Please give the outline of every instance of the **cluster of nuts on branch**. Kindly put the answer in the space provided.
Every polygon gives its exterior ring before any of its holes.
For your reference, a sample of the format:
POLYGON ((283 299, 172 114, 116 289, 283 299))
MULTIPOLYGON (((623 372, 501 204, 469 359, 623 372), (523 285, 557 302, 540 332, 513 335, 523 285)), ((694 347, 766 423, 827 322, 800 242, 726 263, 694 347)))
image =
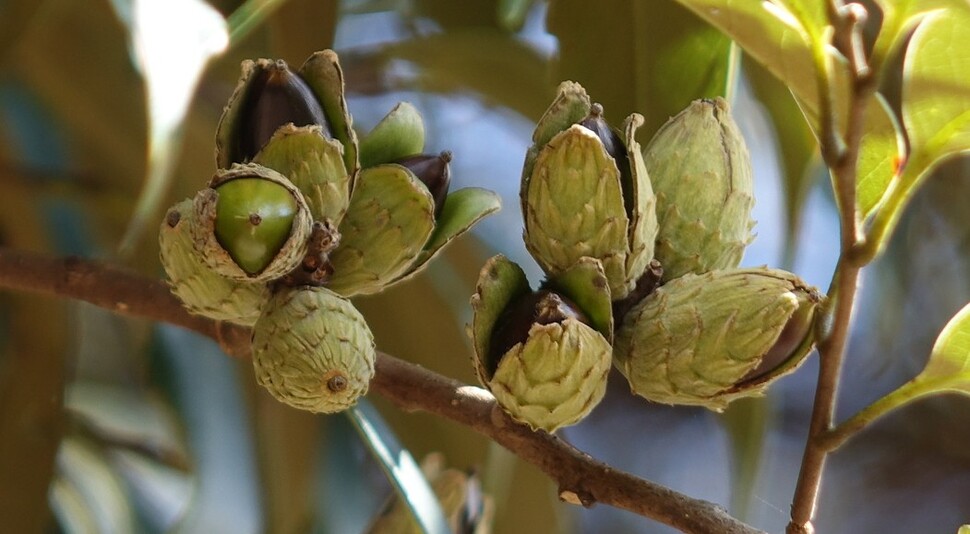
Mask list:
POLYGON ((328 50, 313 54, 296 73, 282 61, 244 61, 241 79, 222 115, 216 136, 217 172, 204 189, 171 207, 160 227, 161 259, 173 291, 193 314, 253 327, 252 348, 256 380, 282 402, 313 412, 337 412, 354 404, 365 392, 374 373, 375 343, 367 323, 347 298, 355 295, 375 293, 418 272, 442 247, 499 206, 496 195, 488 190, 469 188, 448 194, 450 153, 424 154, 424 122, 414 107, 402 102, 358 143, 344 97, 343 76, 335 53, 328 50))
POLYGON ((470 328, 478 377, 512 418, 547 432, 580 421, 602 400, 611 363, 626 377, 634 393, 659 403, 698 405, 719 411, 736 398, 761 394, 771 381, 796 369, 814 345, 814 319, 822 296, 792 273, 768 268, 737 268, 751 238, 752 172, 747 149, 723 99, 698 100, 666 123, 642 151, 634 136, 643 117, 631 114, 619 132, 606 123, 601 105, 593 104, 583 88, 574 82, 563 82, 557 96, 536 127, 522 174, 521 199, 526 247, 548 277, 537 291, 531 289, 522 268, 502 256, 493 257, 482 269, 472 304, 475 314, 470 328))

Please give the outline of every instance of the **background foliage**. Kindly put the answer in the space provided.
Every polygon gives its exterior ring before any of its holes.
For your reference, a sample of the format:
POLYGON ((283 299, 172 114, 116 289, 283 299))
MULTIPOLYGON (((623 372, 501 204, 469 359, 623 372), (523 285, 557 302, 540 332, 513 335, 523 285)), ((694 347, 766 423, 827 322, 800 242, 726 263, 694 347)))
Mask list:
MULTIPOLYGON (((516 198, 521 163, 533 126, 562 78, 581 82, 615 122, 634 110, 647 116, 642 140, 694 98, 728 93, 755 159, 758 235, 742 264, 786 266, 824 289, 831 275, 839 245, 836 212, 815 142, 790 94, 812 103, 811 81, 784 86, 770 75, 796 67, 800 51, 768 49, 731 63, 738 51, 728 39, 675 2, 557 0, 549 3, 506 0, 211 1, 233 23, 226 51, 207 64, 196 52, 219 42, 193 38, 215 28, 191 0, 168 3, 168 10, 192 18, 138 26, 137 1, 6 0, 0 3, 0 227, 2 246, 121 260, 146 273, 160 273, 153 232, 160 208, 191 194, 213 173, 213 132, 245 57, 279 57, 297 65, 314 50, 332 47, 341 54, 355 126, 366 132, 400 99, 414 102, 428 122, 428 152, 452 149, 455 186, 481 185, 502 193, 506 209, 454 245, 419 278, 378 296, 358 300, 382 350, 474 384, 463 327, 479 266, 496 249, 535 269, 524 250, 516 198), (186 114, 158 108, 159 96, 193 95, 194 71, 205 67, 186 114), (168 72, 143 47, 179 52, 174 43, 197 42, 168 72), (143 213, 147 231, 131 225, 133 213, 143 213)), ((176 329, 118 317, 86 305, 4 293, 0 299, 0 516, 11 531, 127 532, 131 531, 354 532, 368 522, 391 488, 346 419, 302 414, 277 403, 254 385, 249 363, 229 360, 212 343, 176 329)), ((701 409, 657 407, 630 396, 622 379, 612 379, 609 395, 587 421, 563 433, 572 443, 614 466, 730 508, 734 515, 770 532, 783 529, 807 429, 816 364, 814 360, 775 387, 766 400, 740 402, 721 417, 701 409)), ((957 158, 909 181, 922 182, 885 254, 866 272, 842 387, 840 417, 851 415, 923 370, 939 330, 970 298, 970 160, 957 158)), ((890 414, 833 456, 826 473, 817 527, 820 532, 951 532, 970 519, 970 417, 966 398, 937 397, 890 414)), ((605 506, 584 510, 558 503, 554 487, 537 472, 469 431, 426 414, 404 414, 371 396, 399 438, 417 458, 441 450, 451 466, 476 469, 496 502, 495 532, 666 532, 665 528, 605 506)), ((901 107, 902 75, 883 80, 886 108, 907 119, 914 154, 935 149, 933 113, 901 107)), ((883 2, 896 10, 883 26, 908 35, 903 12, 936 6, 935 2, 883 2)), ((887 44, 876 40, 874 56, 902 72, 905 59, 887 44)), ((926 105, 959 114, 968 108, 965 92, 926 105)), ((877 205, 883 188, 860 181, 863 209, 877 205)), ((890 121, 874 146, 894 149, 897 140, 890 121)), ((942 64, 938 75, 966 78, 967 66, 942 64)), ((876 156, 868 165, 876 181, 891 160, 876 156)), ((745 46, 752 27, 740 26, 732 36, 745 46)))

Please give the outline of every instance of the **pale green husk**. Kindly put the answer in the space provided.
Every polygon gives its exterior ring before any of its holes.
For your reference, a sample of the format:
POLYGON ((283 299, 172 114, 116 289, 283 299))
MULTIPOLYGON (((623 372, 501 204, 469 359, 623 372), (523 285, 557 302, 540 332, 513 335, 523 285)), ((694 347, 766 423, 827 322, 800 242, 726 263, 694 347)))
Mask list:
POLYGON ((306 255, 308 238, 311 231, 312 221, 309 209, 301 192, 286 178, 274 170, 255 164, 233 164, 229 170, 219 170, 210 182, 208 187, 199 191, 193 201, 193 216, 198 223, 191 227, 191 234, 197 249, 201 251, 203 261, 214 271, 228 278, 242 281, 259 282, 278 279, 296 268, 306 255), (215 188, 219 185, 236 178, 259 178, 269 180, 284 186, 293 196, 298 206, 290 231, 290 236, 276 256, 261 272, 251 275, 247 273, 235 263, 229 254, 220 244, 215 234, 216 211, 219 195, 215 188))
POLYGON ((596 135, 578 124, 590 111, 589 98, 581 86, 572 82, 564 82, 557 97, 537 126, 533 136, 534 144, 528 151, 523 170, 521 197, 525 225, 524 240, 529 251, 547 274, 554 277, 573 265, 582 257, 592 257, 601 261, 609 282, 613 299, 622 299, 631 291, 653 257, 657 225, 654 193, 634 134, 644 120, 635 113, 626 120, 621 137, 628 149, 632 178, 632 191, 626 192, 632 199, 632 214, 626 212, 619 168, 596 135))
POLYGON ((594 329, 574 319, 567 319, 563 323, 546 325, 533 325, 526 342, 514 346, 502 359, 494 375, 487 384, 499 403, 513 418, 534 428, 552 432, 559 428, 577 423, 592 411, 604 396, 610 365, 611 347, 605 338, 594 329))
MULTIPOLYGON (((790 272, 766 268, 717 270, 703 275, 689 274, 663 285, 630 310, 617 330, 615 339, 614 364, 627 378, 634 393, 659 403, 699 405, 719 411, 736 398, 760 395, 773 380, 796 369, 811 349, 813 337, 810 333, 789 358, 769 375, 749 383, 738 383, 760 364, 762 358, 777 341, 781 332, 800 306, 817 307, 818 293, 790 272)), ((814 314, 800 314, 799 319, 811 321, 814 314)))
POLYGON ((374 372, 376 353, 374 338, 365 320, 349 301, 322 287, 300 287, 280 291, 272 298, 253 328, 253 364, 257 382, 266 388, 275 398, 293 407, 314 412, 335 413, 353 406, 359 397, 366 393, 374 372), (343 378, 346 387, 338 392, 333 390, 327 385, 335 377, 343 378))
POLYGON ((250 326, 256 322, 264 305, 271 295, 267 284, 231 280, 216 273, 205 264, 191 237, 190 227, 198 222, 194 219, 191 199, 186 199, 173 206, 159 229, 160 260, 168 276, 168 282, 173 292, 190 312, 217 320, 250 326))
POLYGON ((657 197, 656 211, 660 226, 656 241, 656 257, 663 265, 663 281, 672 280, 686 273, 698 273, 737 267, 741 261, 745 247, 750 243, 753 224, 750 215, 754 200, 751 162, 747 148, 724 100, 719 98, 712 100, 697 100, 665 124, 656 134, 644 151, 644 161, 657 197))
POLYGON ((428 241, 434 229, 434 201, 427 189, 409 170, 399 165, 387 164, 361 170, 348 212, 339 227, 342 244, 329 256, 335 272, 327 286, 345 296, 375 293, 406 273, 428 241))
POLYGON ((365 136, 359 142, 361 166, 365 168, 394 161, 405 157, 423 153, 425 138, 425 132, 423 120, 420 114, 414 106, 407 102, 400 102, 365 136))
POLYGON ((343 146, 337 141, 325 139, 319 126, 295 127, 291 124, 286 124, 279 129, 256 156, 254 162, 277 171, 288 178, 303 194, 314 220, 322 221, 328 219, 336 224, 340 222, 349 207, 351 178, 343 164, 343 146))
POLYGON ((481 270, 476 291, 471 300, 474 315, 469 330, 474 346, 473 363, 480 382, 494 394, 498 402, 511 417, 536 429, 552 432, 561 427, 574 424, 586 416, 602 399, 610 366, 611 347, 607 339, 611 335, 612 319, 609 303, 609 294, 600 262, 591 258, 584 258, 561 279, 550 283, 568 296, 586 295, 584 313, 598 318, 597 324, 606 331, 601 332, 574 319, 568 319, 558 324, 532 326, 526 341, 518 344, 503 355, 493 376, 489 376, 487 359, 492 351, 490 345, 492 332, 505 309, 519 298, 528 294, 530 290, 524 271, 516 264, 499 254, 490 259, 481 270))

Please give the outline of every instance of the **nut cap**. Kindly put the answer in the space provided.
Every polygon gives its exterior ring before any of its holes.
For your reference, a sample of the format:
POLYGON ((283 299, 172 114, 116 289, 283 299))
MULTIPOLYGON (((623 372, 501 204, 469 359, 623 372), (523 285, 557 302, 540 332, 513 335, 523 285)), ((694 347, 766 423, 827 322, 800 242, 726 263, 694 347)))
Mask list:
POLYGON ((752 241, 751 230, 755 223, 749 218, 754 201, 751 162, 745 143, 731 115, 726 101, 719 98, 712 100, 697 100, 661 127, 645 150, 643 158, 657 196, 656 210, 660 226, 656 242, 656 257, 664 268, 664 281, 671 280, 688 273, 698 274, 718 269, 729 269, 739 266, 745 247, 752 241))
POLYGON ((719 411, 736 398, 761 395, 772 381, 791 372, 802 363, 814 344, 813 326, 820 295, 792 273, 767 268, 715 270, 702 275, 685 275, 660 287, 629 311, 616 333, 614 363, 627 378, 634 393, 659 403, 699 405, 719 411))
POLYGON ((257 320, 264 305, 271 295, 266 283, 231 280, 220 275, 206 265, 199 250, 195 246, 190 228, 198 223, 194 216, 192 199, 186 199, 170 208, 159 229, 160 258, 167 275, 172 292, 179 298, 190 312, 218 320, 250 326, 257 320))
POLYGON ((373 336, 365 320, 349 301, 322 287, 299 287, 281 290, 272 298, 253 328, 253 363, 257 382, 268 389, 275 398, 293 407, 314 412, 335 413, 354 405, 359 397, 365 394, 373 376, 376 351, 373 336))

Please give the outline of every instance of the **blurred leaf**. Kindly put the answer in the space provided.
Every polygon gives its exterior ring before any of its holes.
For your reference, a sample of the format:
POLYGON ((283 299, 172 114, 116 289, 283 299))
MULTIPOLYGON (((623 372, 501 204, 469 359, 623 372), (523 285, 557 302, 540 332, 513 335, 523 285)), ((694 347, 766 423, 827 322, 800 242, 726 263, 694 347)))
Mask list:
MULTIPOLYGON (((118 533, 135 531, 135 516, 132 504, 129 500, 122 481, 109 465, 99 450, 87 441, 74 437, 66 437, 62 442, 58 457, 58 473, 75 488, 89 511, 96 527, 95 532, 118 533)), ((73 525, 61 524, 66 531, 73 532, 73 525)), ((69 516, 58 519, 69 520, 69 516)))
POLYGON ((171 0, 164 2, 149 0, 114 0, 123 21, 129 24, 134 59, 145 80, 148 103, 149 131, 149 146, 147 175, 129 224, 120 246, 122 253, 128 253, 149 227, 154 228, 161 205, 165 199, 181 142, 181 125, 200 77, 210 59, 222 53, 229 44, 229 35, 224 18, 209 5, 199 0, 171 0), (172 35, 179 35, 179 39, 172 39, 172 35))
POLYGON ((904 68, 902 114, 911 150, 899 177, 892 182, 870 230, 870 241, 877 251, 887 243, 901 214, 918 187, 938 164, 948 158, 970 150, 970 78, 966 74, 970 69, 970 5, 936 12, 925 17, 914 33, 907 49, 904 68))
POLYGON ((514 32, 519 31, 523 26, 527 15, 534 4, 534 0, 499 0, 497 8, 497 17, 500 26, 507 31, 514 32))
POLYGON ((749 55, 790 88, 797 97, 808 103, 811 109, 818 110, 818 86, 815 66, 809 38, 799 21, 793 14, 776 2, 764 1, 708 0, 676 0, 736 41, 749 55))
POLYGON ((163 464, 143 455, 123 450, 112 450, 110 456, 114 469, 125 481, 128 492, 144 523, 155 532, 172 532, 188 508, 193 494, 193 479, 191 475, 163 464))
POLYGON ((365 443, 383 467, 388 478, 400 496, 407 504, 425 534, 451 534, 447 522, 437 498, 417 464, 408 452, 400 446, 395 437, 374 408, 363 398, 357 405, 346 412, 365 443))
POLYGON ((432 0, 412 0, 410 3, 415 14, 432 19, 449 33, 457 29, 476 27, 498 28, 497 9, 498 0, 463 0, 459 2, 432 0))
POLYGON ((324 446, 317 449, 315 473, 316 485, 313 497, 315 512, 313 530, 314 534, 331 534, 358 533, 364 530, 390 490, 388 482, 363 444, 348 416, 318 417, 323 428, 324 446))
POLYGON ((732 514, 742 520, 747 520, 752 510, 752 501, 756 493, 759 471, 765 446, 765 440, 771 425, 776 422, 772 416, 770 402, 767 398, 747 398, 738 400, 731 404, 720 419, 727 432, 731 456, 732 497, 730 509, 732 514))
POLYGON ((500 103, 530 118, 539 119, 554 88, 547 81, 547 62, 540 53, 509 34, 495 29, 476 29, 455 30, 412 39, 389 45, 381 51, 385 61, 405 60, 418 67, 415 79, 402 80, 402 87, 433 92, 448 93, 471 90, 481 94, 488 103, 500 103))
POLYGON ((725 96, 731 91, 730 40, 682 7, 669 0, 650 2, 630 0, 614 0, 593 6, 583 0, 555 0, 550 4, 547 20, 548 30, 559 38, 559 59, 556 65, 555 81, 572 80, 583 85, 593 100, 604 105, 610 121, 618 125, 629 113, 637 112, 645 116, 644 135, 652 135, 666 120, 686 107, 692 100, 703 97, 725 96))
POLYGON ((266 389, 247 379, 246 384, 252 390, 255 434, 260 471, 260 484, 263 501, 266 507, 266 532, 292 534, 304 532, 313 519, 312 503, 310 497, 315 474, 313 467, 317 459, 315 452, 320 446, 320 419, 316 414, 291 408, 272 397, 266 389))
POLYGON ((802 211, 812 184, 813 174, 810 169, 818 158, 817 144, 811 129, 801 117, 801 112, 789 89, 762 66, 745 56, 744 68, 747 79, 760 103, 765 106, 774 127, 783 163, 782 185, 785 193, 786 238, 783 264, 791 266, 794 256, 795 248, 801 225, 802 211))
POLYGON ((62 477, 56 477, 50 484, 49 498, 51 510, 58 522, 61 530, 66 534, 84 534, 96 532, 98 527, 93 511, 88 505, 80 491, 74 483, 62 477))
POLYGON ((247 0, 239 6, 225 19, 228 35, 228 46, 234 47, 244 40, 253 30, 259 26, 287 1, 285 0, 247 0))
POLYGON ((923 388, 941 392, 948 391, 970 395, 970 304, 968 304, 950 320, 940 333, 933 348, 927 365, 914 381, 924 383, 923 388))
POLYGON ((267 20, 274 57, 282 58, 294 65, 299 65, 314 52, 332 47, 338 18, 338 0, 288 0, 267 20))

